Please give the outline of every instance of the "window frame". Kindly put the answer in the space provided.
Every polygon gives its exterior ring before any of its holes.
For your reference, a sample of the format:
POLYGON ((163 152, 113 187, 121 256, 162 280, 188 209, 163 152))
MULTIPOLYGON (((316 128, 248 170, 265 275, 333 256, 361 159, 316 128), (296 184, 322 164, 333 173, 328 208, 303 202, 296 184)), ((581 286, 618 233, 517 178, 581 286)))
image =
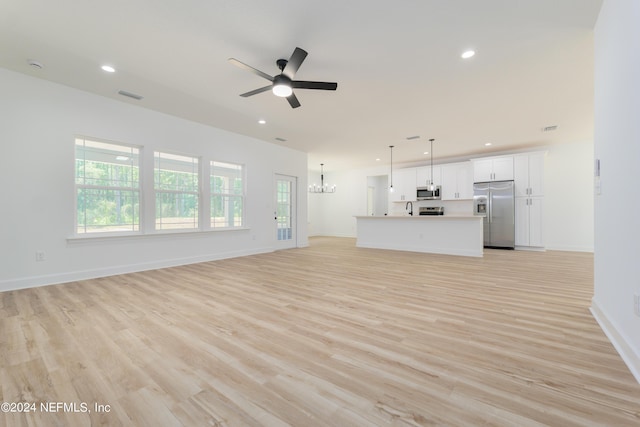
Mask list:
POLYGON ((209 212, 207 224, 211 230, 229 230, 246 228, 246 165, 242 163, 212 159, 209 162, 208 172, 209 188, 209 212), (238 225, 230 225, 216 226, 213 221, 214 215, 212 207, 215 197, 232 198, 239 198, 241 202, 241 214, 240 219, 241 223, 238 225), (224 164, 240 167, 240 176, 242 184, 241 189, 241 194, 235 194, 231 188, 226 192, 215 192, 215 185, 212 185, 215 176, 214 174, 215 164, 224 164))
POLYGON ((153 176, 152 180, 153 196, 153 229, 155 234, 194 232, 203 231, 202 222, 202 201, 203 195, 202 174, 202 156, 188 154, 167 150, 155 149, 153 152, 153 168, 152 172, 153 176), (156 164, 157 154, 163 154, 169 156, 187 158, 197 161, 197 165, 195 169, 195 175, 197 182, 195 191, 191 190, 161 189, 157 188, 157 177, 158 169, 156 164), (195 196, 196 206, 197 211, 195 217, 195 227, 158 228, 158 193, 167 194, 186 194, 195 196))
MULTIPOLYGON (((108 241, 112 239, 136 239, 167 235, 192 235, 196 233, 205 233, 244 230, 251 229, 247 224, 247 170, 246 163, 216 159, 208 154, 195 154, 175 151, 135 144, 76 134, 73 138, 74 161, 73 166, 73 233, 67 238, 68 242, 108 241), (105 150, 106 155, 117 153, 119 147, 138 155, 133 166, 138 169, 131 173, 131 180, 136 182, 136 186, 128 187, 86 184, 86 174, 82 174, 83 184, 78 184, 79 175, 78 160, 86 161, 87 156, 83 152, 83 158, 78 158, 78 141, 92 141, 98 144, 115 145, 113 152, 105 150), (122 190, 132 192, 135 197, 131 205, 136 215, 131 222, 131 229, 123 230, 78 232, 80 228, 87 229, 86 216, 79 215, 80 199, 79 188, 94 188, 108 190, 122 190), (156 154, 183 157, 197 162, 194 175, 197 182, 197 191, 187 191, 156 188, 156 154), (157 228, 157 197, 158 193, 171 194, 190 194, 194 196, 197 212, 194 217, 195 227, 157 228), (212 206, 214 198, 222 196, 232 199, 225 203, 234 203, 233 197, 239 198, 241 205, 240 225, 228 226, 228 217, 226 224, 217 226, 212 223, 212 206), (212 184, 215 164, 230 165, 237 167, 241 170, 241 194, 235 194, 238 188, 230 187, 225 191, 217 192, 212 184), (85 224, 77 224, 82 216, 85 224)), ((107 176, 97 175, 88 179, 103 180, 107 183, 119 182, 117 176, 108 171, 107 176)))
MULTIPOLYGON (((82 135, 75 135, 73 140, 74 162, 73 194, 74 205, 73 236, 77 238, 95 238, 113 236, 132 236, 142 234, 143 220, 143 170, 142 166, 143 152, 143 147, 138 145, 109 140, 82 135), (124 148, 132 151, 137 149, 137 155, 136 164, 131 166, 137 169, 137 186, 126 187, 124 186, 112 186, 92 184, 86 184, 87 176, 84 176, 85 183, 78 183, 78 141, 83 141, 83 148, 86 148, 86 141, 124 148), (82 225, 79 223, 80 217, 78 213, 79 206, 78 202, 80 189, 92 190, 119 191, 130 192, 137 195, 137 211, 133 218, 131 230, 123 230, 103 231, 97 230, 91 231, 87 231, 87 223, 85 215, 83 227, 84 232, 78 232, 82 225)), ((86 163, 86 156, 82 160, 86 163)))

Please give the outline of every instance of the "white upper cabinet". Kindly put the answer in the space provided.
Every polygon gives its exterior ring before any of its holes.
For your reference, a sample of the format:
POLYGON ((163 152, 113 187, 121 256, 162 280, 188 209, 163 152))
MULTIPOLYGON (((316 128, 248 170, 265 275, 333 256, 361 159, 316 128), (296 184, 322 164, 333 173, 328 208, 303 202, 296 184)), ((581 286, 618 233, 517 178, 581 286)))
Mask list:
POLYGON ((432 184, 435 185, 442 185, 442 168, 438 165, 433 165, 433 184, 431 181, 431 166, 427 166, 421 167, 416 168, 417 171, 416 182, 417 187, 424 187, 432 184))
POLYGON ((514 156, 514 176, 516 197, 525 197, 540 196, 544 195, 544 159, 545 153, 542 152, 538 153, 532 153, 514 156))
POLYGON ((492 158, 478 159, 473 160, 473 164, 474 172, 473 171, 474 182, 484 182, 493 181, 514 180, 514 160, 512 155, 492 158))
POLYGON ((470 162, 462 162, 442 165, 442 190, 441 194, 442 200, 456 200, 473 199, 472 166, 470 162))
POLYGON ((405 169, 399 169, 393 172, 392 181, 394 191, 390 193, 390 200, 393 202, 397 202, 416 201, 416 168, 407 168, 405 169))

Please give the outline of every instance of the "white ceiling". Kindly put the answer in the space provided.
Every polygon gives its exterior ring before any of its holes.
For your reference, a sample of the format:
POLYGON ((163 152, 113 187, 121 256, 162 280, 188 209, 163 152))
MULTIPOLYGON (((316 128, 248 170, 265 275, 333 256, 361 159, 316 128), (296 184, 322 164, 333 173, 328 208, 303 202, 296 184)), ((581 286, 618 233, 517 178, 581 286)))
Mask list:
POLYGON ((75 0, 0 0, 0 66, 112 98, 308 152, 312 169, 324 161, 325 171, 372 166, 389 162, 389 145, 394 145, 394 165, 425 160, 430 138, 434 138, 434 160, 593 138, 593 29, 602 0, 350 0, 301 1, 297 0, 121 0, 99 1, 75 0), (286 101, 267 92, 243 99, 238 94, 269 84, 264 80, 227 62, 231 56, 271 75, 278 74, 275 59, 289 58, 296 45, 310 52, 295 78, 338 82, 338 91, 295 90, 302 107, 293 110, 286 101), (120 89, 145 96, 137 102, 116 94, 120 89), (463 60, 459 55, 470 48, 478 52, 473 59, 463 60), (100 69, 101 64, 112 64, 118 71, 110 75, 100 69), (32 58, 45 66, 40 71, 26 63, 32 58), (556 132, 541 132, 543 126, 558 125, 556 132), (416 135, 421 139, 409 141, 405 138, 416 135))

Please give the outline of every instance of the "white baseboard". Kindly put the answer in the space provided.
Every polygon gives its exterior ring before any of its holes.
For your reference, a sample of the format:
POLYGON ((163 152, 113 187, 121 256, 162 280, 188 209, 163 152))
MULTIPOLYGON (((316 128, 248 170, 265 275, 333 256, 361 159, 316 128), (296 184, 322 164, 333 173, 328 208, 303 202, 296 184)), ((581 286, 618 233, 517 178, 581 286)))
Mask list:
POLYGON ((627 366, 638 383, 640 383, 640 356, 633 346, 630 340, 626 339, 623 333, 616 329, 614 325, 606 314, 597 303, 596 299, 592 299, 592 304, 590 310, 596 320, 605 334, 608 338, 627 366))
POLYGON ((64 283, 122 274, 165 268, 197 263, 259 254, 273 252, 273 247, 266 248, 258 248, 250 250, 234 251, 190 257, 159 260, 149 262, 133 264, 113 266, 103 268, 88 270, 81 270, 69 272, 4 280, 0 281, 0 292, 64 283))
POLYGON ((589 252, 593 253, 594 252, 594 248, 593 246, 589 247, 579 246, 556 245, 555 245, 547 245, 546 248, 548 250, 557 251, 580 252, 589 252))
POLYGON ((356 238, 356 236, 354 235, 349 234, 331 233, 319 233, 315 234, 308 237, 329 237, 348 238, 356 238))
POLYGON ((547 249, 543 247, 539 247, 521 246, 515 246, 515 250, 525 251, 540 252, 545 252, 546 250, 547 249))

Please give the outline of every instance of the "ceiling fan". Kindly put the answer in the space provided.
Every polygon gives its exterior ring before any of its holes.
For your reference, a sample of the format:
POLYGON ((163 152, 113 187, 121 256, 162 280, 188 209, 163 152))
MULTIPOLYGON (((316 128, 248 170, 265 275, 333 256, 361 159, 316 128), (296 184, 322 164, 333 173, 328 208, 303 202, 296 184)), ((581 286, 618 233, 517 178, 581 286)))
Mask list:
POLYGON ((283 59, 279 59, 275 62, 280 70, 280 74, 273 77, 234 58, 229 58, 229 62, 239 67, 249 71, 272 82, 273 84, 241 94, 242 97, 248 97, 270 90, 277 96, 286 98, 293 109, 301 106, 292 89, 337 90, 337 83, 328 82, 308 81, 293 80, 295 74, 308 54, 305 50, 296 47, 289 60, 283 59))

